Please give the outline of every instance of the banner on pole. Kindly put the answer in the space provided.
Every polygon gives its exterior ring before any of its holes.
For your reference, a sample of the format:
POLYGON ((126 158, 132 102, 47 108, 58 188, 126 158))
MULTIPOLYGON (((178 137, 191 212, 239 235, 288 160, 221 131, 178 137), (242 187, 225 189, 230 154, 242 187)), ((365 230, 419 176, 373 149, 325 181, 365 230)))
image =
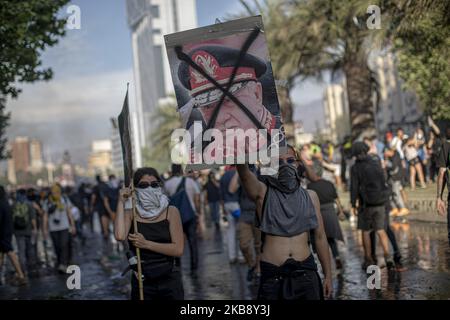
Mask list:
POLYGON ((132 150, 131 136, 130 119, 129 113, 128 94, 128 85, 127 90, 122 110, 118 117, 118 121, 119 131, 121 141, 123 161, 124 173, 124 182, 126 187, 129 187, 130 185, 133 173, 132 150))

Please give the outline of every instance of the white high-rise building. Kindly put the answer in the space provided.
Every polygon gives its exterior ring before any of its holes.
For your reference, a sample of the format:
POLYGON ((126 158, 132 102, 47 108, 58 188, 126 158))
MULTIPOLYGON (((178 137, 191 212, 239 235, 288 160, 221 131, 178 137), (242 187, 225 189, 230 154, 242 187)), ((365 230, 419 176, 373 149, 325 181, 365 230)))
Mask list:
POLYGON ((160 102, 164 101, 168 95, 174 92, 163 35, 197 27, 196 0, 127 0, 127 14, 128 22, 131 32, 133 55, 133 65, 136 94, 136 110, 138 120, 140 147, 150 146, 152 141, 150 136, 152 125, 152 114, 160 102))
POLYGON ((342 142, 343 138, 350 133, 350 123, 348 103, 345 82, 342 84, 333 84, 328 86, 325 90, 323 100, 325 124, 326 132, 330 139, 334 143, 338 143, 342 142))
POLYGON ((406 127, 409 126, 414 126, 416 122, 420 119, 422 113, 413 92, 402 89, 402 83, 395 65, 395 57, 391 52, 383 55, 379 55, 375 57, 373 67, 377 77, 380 99, 378 109, 376 113, 376 126, 380 133, 390 129, 394 129, 398 126, 406 127))

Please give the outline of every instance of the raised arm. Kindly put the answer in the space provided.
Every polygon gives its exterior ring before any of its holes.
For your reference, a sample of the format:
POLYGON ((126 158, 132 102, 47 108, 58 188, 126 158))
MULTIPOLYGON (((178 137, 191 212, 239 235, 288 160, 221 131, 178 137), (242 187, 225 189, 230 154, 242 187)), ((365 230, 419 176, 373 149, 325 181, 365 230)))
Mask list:
POLYGON ((249 166, 245 164, 241 164, 236 166, 237 167, 237 171, 239 175, 240 180, 249 198, 254 201, 263 198, 266 192, 266 188, 265 184, 258 180, 254 173, 250 171, 249 166))
POLYGON ((428 123, 431 128, 437 137, 438 136, 440 135, 440 130, 439 128, 435 123, 429 115, 428 118, 428 123))

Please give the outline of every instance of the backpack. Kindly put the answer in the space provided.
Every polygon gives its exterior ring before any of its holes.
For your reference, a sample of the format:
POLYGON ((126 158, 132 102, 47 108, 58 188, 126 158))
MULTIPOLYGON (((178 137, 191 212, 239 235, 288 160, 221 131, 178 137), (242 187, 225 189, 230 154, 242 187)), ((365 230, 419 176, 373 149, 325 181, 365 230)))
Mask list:
POLYGON ((171 196, 169 205, 175 206, 179 210, 182 222, 184 224, 190 221, 195 218, 195 212, 192 207, 187 193, 186 192, 186 179, 187 178, 183 177, 174 195, 171 196))
POLYGON ((384 205, 389 199, 391 192, 385 180, 383 169, 381 167, 380 163, 372 158, 370 158, 366 161, 360 162, 359 166, 359 175, 361 187, 361 192, 360 192, 364 205, 375 206, 384 205))
POLYGON ((26 203, 18 202, 14 205, 13 210, 13 220, 14 228, 17 230, 22 230, 26 229, 29 223, 29 205, 26 203))

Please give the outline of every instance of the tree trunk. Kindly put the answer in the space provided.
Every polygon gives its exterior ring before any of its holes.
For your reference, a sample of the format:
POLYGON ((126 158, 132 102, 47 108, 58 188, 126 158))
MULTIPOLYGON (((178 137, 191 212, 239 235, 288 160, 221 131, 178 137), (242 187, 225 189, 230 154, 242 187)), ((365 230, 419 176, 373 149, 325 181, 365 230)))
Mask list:
POLYGON ((376 134, 374 114, 374 109, 372 100, 371 79, 370 71, 367 64, 367 59, 366 55, 360 52, 361 53, 349 53, 346 58, 343 67, 346 78, 347 94, 350 114, 351 132, 352 140, 361 139, 366 136, 370 136, 376 134))
POLYGON ((293 111, 293 106, 292 101, 290 97, 290 92, 291 88, 288 84, 284 86, 277 86, 277 90, 281 111, 282 118, 284 126, 286 137, 288 143, 293 144, 294 138, 293 111))

